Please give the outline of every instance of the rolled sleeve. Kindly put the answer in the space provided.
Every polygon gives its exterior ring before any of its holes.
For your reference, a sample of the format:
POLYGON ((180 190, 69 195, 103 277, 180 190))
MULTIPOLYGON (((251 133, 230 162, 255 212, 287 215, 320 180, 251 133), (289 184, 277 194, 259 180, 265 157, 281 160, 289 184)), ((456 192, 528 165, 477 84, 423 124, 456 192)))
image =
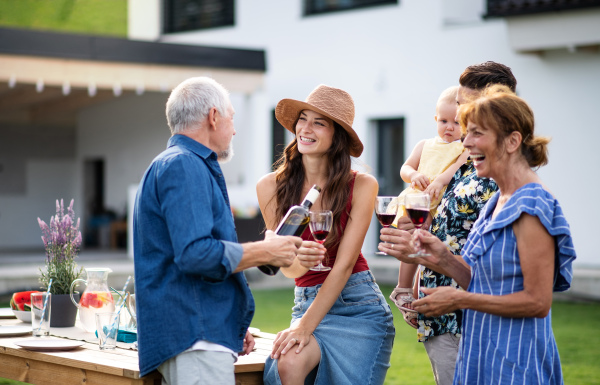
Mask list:
POLYGON ((224 245, 224 259, 228 261, 231 271, 235 271, 241 260, 243 255, 243 248, 239 243, 227 241, 221 241, 224 245))

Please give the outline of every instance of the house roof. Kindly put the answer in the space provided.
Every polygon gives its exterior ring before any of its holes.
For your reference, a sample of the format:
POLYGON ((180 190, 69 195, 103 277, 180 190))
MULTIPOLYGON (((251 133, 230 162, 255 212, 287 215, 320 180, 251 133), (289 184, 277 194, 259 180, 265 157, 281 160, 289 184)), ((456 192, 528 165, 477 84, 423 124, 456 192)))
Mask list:
POLYGON ((505 17, 544 13, 554 13, 562 11, 596 7, 600 7, 600 0, 515 0, 487 0, 487 9, 486 18, 501 17, 505 17))
POLYGON ((70 126, 74 124, 77 111, 88 106, 111 100, 122 95, 133 94, 141 95, 146 92, 168 92, 185 79, 196 76, 211 76, 232 92, 253 93, 262 86, 266 66, 265 51, 140 41, 105 37, 4 28, 0 28, 0 123, 70 126))
POLYGON ((262 71, 266 71, 265 50, 256 50, 228 48, 140 41, 117 38, 28 30, 0 28, 0 53, 7 54, 111 62, 136 63, 200 67, 210 67, 262 71))

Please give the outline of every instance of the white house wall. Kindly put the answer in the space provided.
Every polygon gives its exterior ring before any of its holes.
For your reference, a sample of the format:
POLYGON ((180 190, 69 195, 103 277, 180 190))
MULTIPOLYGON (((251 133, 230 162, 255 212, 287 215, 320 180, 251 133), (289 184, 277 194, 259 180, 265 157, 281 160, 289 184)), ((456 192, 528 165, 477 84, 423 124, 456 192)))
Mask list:
MULTIPOLYGON (((27 186, 25 194, 0 197, 0 244, 3 249, 43 249, 43 244, 41 238, 41 232, 37 220, 37 216, 48 224, 51 217, 56 213, 55 205, 56 199, 63 198, 67 207, 74 193, 76 180, 75 165, 73 160, 63 159, 55 160, 43 159, 31 159, 26 162, 25 170, 27 186)), ((40 256, 43 262, 43 250, 40 256)))
POLYGON ((78 161, 80 165, 87 159, 103 158, 105 165, 105 206, 120 215, 125 214, 127 205, 127 190, 129 185, 138 183, 147 167, 155 156, 166 148, 166 144, 170 135, 165 116, 165 104, 169 93, 149 93, 141 96, 131 96, 124 98, 115 98, 114 101, 89 108, 80 113, 78 120, 78 161))
MULTIPOLYGON (((165 105, 170 93, 150 93, 142 95, 116 99, 112 102, 89 108, 80 113, 78 121, 78 160, 80 165, 87 159, 102 158, 105 162, 105 206, 121 215, 126 213, 128 197, 127 193, 129 186, 138 184, 151 161, 166 148, 170 134, 165 115, 165 105)), ((242 94, 232 93, 231 99, 235 109, 236 134, 234 138, 234 148, 236 155, 231 162, 222 166, 228 185, 234 187, 247 179, 246 168, 250 169, 254 168, 248 160, 253 158, 253 149, 249 145, 255 136, 246 128, 248 116, 247 97, 242 94)))
MULTIPOLYGON (((322 83, 345 89, 353 96, 357 107, 354 127, 365 143, 365 151, 360 161, 368 166, 373 166, 375 143, 371 140, 370 123, 373 119, 404 117, 406 126, 406 155, 418 140, 435 135, 433 116, 437 96, 444 88, 457 83, 459 75, 467 65, 492 60, 509 65, 518 79, 518 93, 531 104, 536 114, 537 133, 554 137, 550 147, 550 164, 539 171, 547 186, 559 199, 571 224, 578 255, 577 265, 599 264, 597 248, 592 240, 597 238, 589 220, 600 216, 599 205, 585 195, 595 196, 600 186, 598 167, 600 157, 597 147, 600 133, 596 110, 600 104, 600 54, 562 51, 548 52, 542 56, 519 54, 511 49, 505 20, 501 19, 454 24, 447 23, 441 0, 400 0, 397 6, 383 6, 302 18, 301 0, 263 0, 257 1, 236 1, 236 25, 198 32, 171 34, 160 39, 166 42, 266 49, 267 55, 267 72, 265 82, 266 108, 270 111, 281 98, 304 99, 315 86, 322 83)), ((374 221, 363 250, 368 254, 375 250, 378 228, 374 221)), ((269 152, 269 140, 264 140, 264 147, 255 150, 269 152)), ((254 194, 253 183, 248 181, 247 194, 254 194)), ((266 165, 262 173, 269 172, 266 165)))

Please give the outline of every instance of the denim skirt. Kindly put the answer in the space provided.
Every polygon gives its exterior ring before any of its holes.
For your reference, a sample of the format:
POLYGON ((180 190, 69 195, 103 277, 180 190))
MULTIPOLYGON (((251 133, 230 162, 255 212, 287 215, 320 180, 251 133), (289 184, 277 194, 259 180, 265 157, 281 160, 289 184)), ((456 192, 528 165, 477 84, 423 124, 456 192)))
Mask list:
MULTIPOLYGON (((305 383, 322 385, 359 384, 383 384, 389 366, 395 332, 391 311, 370 270, 352 274, 334 304, 313 333, 321 351, 321 359, 316 369, 310 374, 305 383)), ((296 287, 294 304, 291 324, 299 320, 313 302, 322 285, 309 287, 296 287)), ((269 357, 265 363, 264 384, 281 384, 277 367, 277 360, 273 360, 269 357)))

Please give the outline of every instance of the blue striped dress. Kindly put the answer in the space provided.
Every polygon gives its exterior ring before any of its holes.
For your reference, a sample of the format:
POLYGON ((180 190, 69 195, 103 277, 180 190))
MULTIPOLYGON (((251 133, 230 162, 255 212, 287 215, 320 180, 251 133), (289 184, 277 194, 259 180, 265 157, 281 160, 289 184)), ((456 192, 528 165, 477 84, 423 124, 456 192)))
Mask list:
MULTIPOLYGON (((524 213, 537 217, 555 240, 555 268, 554 291, 566 291, 570 286, 572 275, 572 263, 576 256, 568 224, 557 200, 540 185, 531 183, 519 188, 493 220, 492 215, 500 194, 493 196, 483 210, 472 231, 463 250, 463 258, 472 267, 469 292, 493 295, 505 295, 523 290, 523 277, 515 236, 511 225, 524 213)), ((559 355, 551 326, 551 313, 544 318, 508 318, 467 309, 464 313, 462 338, 456 365, 454 384, 563 384, 559 355)))

